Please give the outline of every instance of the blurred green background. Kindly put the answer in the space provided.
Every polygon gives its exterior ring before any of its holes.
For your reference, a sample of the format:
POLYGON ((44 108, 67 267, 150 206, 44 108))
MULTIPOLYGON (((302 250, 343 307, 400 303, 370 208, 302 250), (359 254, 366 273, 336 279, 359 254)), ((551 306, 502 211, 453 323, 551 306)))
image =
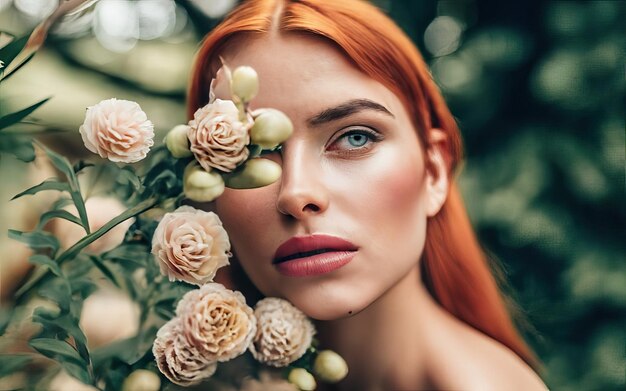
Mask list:
MULTIPOLYGON (((527 328, 526 336, 546 366, 546 383, 553 390, 626 390, 626 259, 624 250, 625 126, 625 35, 626 1, 615 1, 375 0, 410 36, 425 56, 463 132, 467 158, 459 179, 470 215, 487 250, 502 262, 511 285, 512 294, 535 329, 527 328)), ((184 99, 187 76, 198 41, 236 4, 236 0, 101 0, 82 12, 66 18, 53 31, 45 46, 23 70, 2 84, 0 92, 0 116, 50 96, 54 97, 33 115, 32 128, 44 127, 62 131, 44 140, 74 158, 84 154, 78 131, 86 107, 111 97, 138 101, 156 126, 159 141, 170 127, 185 121, 184 99)), ((19 36, 27 33, 56 7, 59 0, 0 0, 0 29, 19 36)), ((0 161, 0 229, 16 228, 17 211, 8 200, 27 186, 26 164, 4 155, 0 161)), ((6 274, 12 258, 5 237, 1 238, 0 266, 6 274)))

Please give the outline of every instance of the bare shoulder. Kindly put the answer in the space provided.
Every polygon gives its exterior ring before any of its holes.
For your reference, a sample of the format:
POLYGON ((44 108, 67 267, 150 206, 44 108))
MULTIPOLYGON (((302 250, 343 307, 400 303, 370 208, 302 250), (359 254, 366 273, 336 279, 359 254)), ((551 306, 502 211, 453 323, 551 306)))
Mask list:
POLYGON ((448 330, 449 338, 445 338, 443 344, 437 344, 439 354, 435 354, 431 371, 431 380, 437 389, 479 390, 483 391, 496 390, 544 391, 548 389, 538 375, 516 354, 505 346, 471 327, 457 320, 448 330))

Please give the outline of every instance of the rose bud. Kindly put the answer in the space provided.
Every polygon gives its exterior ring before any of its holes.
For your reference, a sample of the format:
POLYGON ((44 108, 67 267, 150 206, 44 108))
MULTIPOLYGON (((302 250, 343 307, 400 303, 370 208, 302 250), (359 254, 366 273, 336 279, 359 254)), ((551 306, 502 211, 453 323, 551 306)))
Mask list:
POLYGON ((246 66, 239 66, 232 72, 231 89, 232 94, 238 97, 245 102, 249 101, 257 95, 259 88, 259 82, 257 73, 252 67, 246 66))
POLYGON ((221 175, 214 171, 208 172, 201 167, 197 161, 192 161, 186 166, 183 177, 183 191, 186 197, 191 200, 201 202, 208 202, 213 200, 223 193, 224 189, 224 181, 221 176, 221 175))
POLYGON ((161 383, 160 379, 158 375, 148 370, 143 369, 139 369, 131 373, 124 381, 122 385, 122 391, 157 391, 160 389, 161 383))
POLYGON ((343 379, 348 374, 348 366, 344 359, 337 353, 331 350, 325 350, 320 352, 319 353, 314 362, 314 372, 323 380, 327 382, 334 383, 343 379))
POLYGON ((288 381, 293 384, 297 386, 300 390, 305 391, 310 391, 315 390, 317 385, 315 379, 312 374, 303 368, 293 368, 290 372, 288 376, 288 381))
POLYGON ((293 131, 293 126, 291 120, 281 111, 274 109, 267 108, 256 110, 253 114, 254 120, 254 124, 250 131, 251 142, 260 146, 264 149, 272 149, 289 138, 293 131))
POLYGON ((280 176, 282 172, 280 165, 275 162, 268 159, 258 158, 254 158, 252 159, 248 159, 244 164, 242 169, 233 172, 225 176, 224 179, 226 186, 230 188, 241 189, 256 188, 268 185, 276 181, 280 176))
POLYGON ((187 125, 177 125, 167 133, 165 140, 166 147, 175 158, 183 158, 188 157, 193 155, 189 148, 189 143, 188 134, 190 127, 187 125))

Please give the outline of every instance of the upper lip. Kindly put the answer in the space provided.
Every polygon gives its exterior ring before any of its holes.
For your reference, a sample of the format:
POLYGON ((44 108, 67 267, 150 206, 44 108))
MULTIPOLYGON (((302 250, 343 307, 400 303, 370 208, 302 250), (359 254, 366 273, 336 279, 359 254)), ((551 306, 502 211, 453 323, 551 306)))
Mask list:
POLYGON ((354 251, 359 248, 352 243, 344 239, 335 236, 316 234, 316 235, 293 237, 281 244, 276 251, 273 259, 273 263, 278 263, 297 258, 304 257, 328 251, 354 251))

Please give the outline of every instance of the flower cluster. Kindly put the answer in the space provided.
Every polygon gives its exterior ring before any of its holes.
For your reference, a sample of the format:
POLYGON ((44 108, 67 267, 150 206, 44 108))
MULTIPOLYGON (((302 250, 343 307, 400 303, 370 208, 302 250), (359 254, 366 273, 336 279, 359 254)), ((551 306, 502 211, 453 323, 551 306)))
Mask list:
MULTIPOLYGON (((218 214, 180 204, 184 198, 207 203, 220 196, 226 187, 244 189, 269 185, 281 176, 281 167, 273 161, 259 157, 265 152, 276 150, 293 133, 292 123, 284 113, 272 108, 249 110, 250 101, 258 94, 258 77, 253 68, 242 66, 232 71, 224 64, 211 84, 209 103, 197 110, 191 120, 170 130, 164 140, 168 153, 141 178, 132 168, 113 165, 122 182, 133 186, 132 208, 127 209, 114 198, 92 197, 84 201, 77 173, 93 164, 82 162, 73 166, 67 160, 42 146, 54 166, 67 177, 67 183, 50 179, 21 193, 17 197, 46 190, 67 191, 71 197, 56 203, 55 209, 42 215, 39 229, 47 226, 47 232, 13 233, 16 239, 35 244, 32 249, 53 250, 36 254, 30 259, 44 267, 28 284, 36 286, 52 273, 54 285, 42 290, 45 296, 56 300, 62 310, 59 314, 36 315, 45 332, 30 341, 31 347, 50 358, 61 360, 59 351, 66 355, 70 375, 91 386, 102 387, 106 375, 94 374, 88 349, 104 346, 123 339, 135 342, 150 332, 146 320, 150 305, 169 301, 164 311, 153 311, 166 321, 156 334, 151 351, 159 371, 173 383, 183 386, 198 384, 215 373, 219 364, 249 352, 260 364, 288 369, 288 386, 310 391, 317 386, 313 372, 321 380, 335 383, 347 375, 347 366, 340 356, 330 351, 317 352, 314 341, 315 329, 310 319, 288 301, 278 298, 263 298, 251 309, 242 293, 213 281, 219 269, 230 264, 231 244, 218 214), (92 295, 92 286, 83 280, 71 281, 87 272, 79 269, 66 274, 63 261, 80 262, 87 260, 119 288, 128 288, 132 298, 100 292, 92 295), (112 320, 101 318, 101 307, 110 305, 112 298, 125 305, 117 313, 128 320, 126 327, 114 330, 104 327, 112 320), (217 99, 213 90, 220 78, 228 84, 233 100, 217 99), (70 303, 73 294, 82 294, 81 307, 70 303), (148 252, 152 254, 148 264, 140 266, 148 252), (56 327, 67 327, 67 333, 58 333, 56 327), (158 223, 145 221, 159 215, 158 223), (191 291, 188 286, 177 281, 196 286, 191 291), (118 276, 118 265, 125 274, 118 276), (159 290, 170 291, 161 296, 159 290)), ((136 163, 145 158, 154 144, 154 126, 136 102, 112 98, 87 108, 85 120, 79 130, 87 150, 116 163, 136 163)), ((145 362, 137 364, 142 357, 152 360, 148 350, 139 351, 137 356, 105 348, 103 352, 128 364, 123 375, 116 375, 123 390, 160 388, 160 380, 145 362)))
POLYGON ((182 206, 174 211, 164 215, 153 234, 152 252, 159 263, 161 272, 171 280, 181 280, 200 287, 185 294, 176 307, 176 315, 159 330, 153 349, 158 368, 172 382, 184 386, 198 383, 214 374, 218 363, 233 359, 248 350, 259 362, 276 367, 285 367, 300 359, 310 348, 315 331, 312 322, 298 309, 286 300, 275 298, 265 298, 257 303, 254 310, 246 305, 245 297, 239 292, 227 289, 222 285, 212 281, 218 269, 228 264, 230 246, 227 234, 216 214, 195 209, 189 206, 182 206))
POLYGON ((245 299, 240 292, 228 290, 221 284, 209 283, 196 290, 188 292, 181 300, 176 309, 177 316, 164 325, 159 331, 153 347, 153 351, 159 370, 174 383, 185 386, 195 384, 210 376, 215 372, 218 362, 227 361, 245 352, 256 332, 257 324, 251 308, 246 305, 245 299))
POLYGON ((195 201, 204 202, 212 201, 224 191, 225 187, 238 188, 251 188, 264 186, 274 182, 280 177, 281 169, 276 162, 258 157, 263 150, 272 150, 276 148, 290 136, 293 130, 293 125, 287 116, 279 110, 266 108, 253 111, 248 110, 249 102, 258 92, 259 84, 257 75, 253 68, 246 66, 237 67, 233 72, 224 64, 217 74, 217 78, 223 76, 230 87, 232 100, 216 99, 213 89, 217 82, 216 78, 211 81, 210 101, 194 113, 194 117, 187 124, 174 127, 166 136, 165 144, 174 158, 187 158, 193 156, 193 160, 189 162, 185 170, 184 183, 184 192, 186 197, 195 201))

